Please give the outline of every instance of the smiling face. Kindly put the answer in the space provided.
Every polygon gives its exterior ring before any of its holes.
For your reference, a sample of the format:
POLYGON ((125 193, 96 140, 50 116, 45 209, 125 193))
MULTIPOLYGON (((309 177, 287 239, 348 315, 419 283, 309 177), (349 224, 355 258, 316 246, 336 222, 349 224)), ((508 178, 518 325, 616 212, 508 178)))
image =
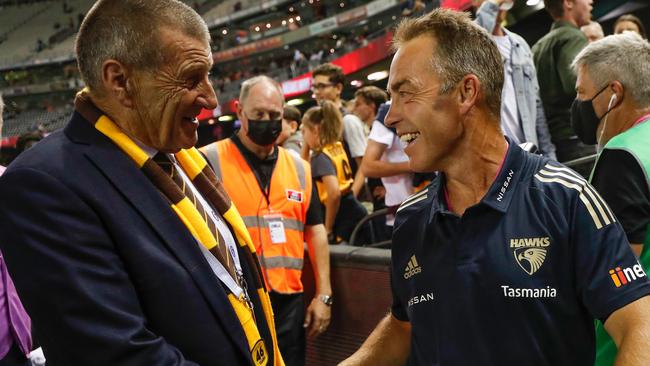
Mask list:
POLYGON ((440 81, 431 66, 433 52, 436 42, 431 36, 420 36, 403 44, 396 53, 391 64, 388 84, 392 99, 391 106, 385 121, 388 126, 396 129, 401 140, 407 142, 405 153, 409 156, 410 168, 415 171, 422 172, 440 170, 440 162, 454 147, 460 139, 463 131, 460 119, 456 88, 443 95, 439 95, 440 81))
POLYGON ((217 107, 217 98, 208 77, 212 64, 212 60, 209 44, 199 39, 190 37, 179 31, 166 28, 160 28, 161 51, 165 56, 164 64, 154 71, 134 71, 132 77, 133 81, 127 80, 127 89, 132 95, 134 116, 132 116, 133 122, 129 123, 129 133, 146 145, 163 152, 171 153, 194 146, 197 140, 198 121, 195 117, 199 114, 202 108, 213 109, 217 107))

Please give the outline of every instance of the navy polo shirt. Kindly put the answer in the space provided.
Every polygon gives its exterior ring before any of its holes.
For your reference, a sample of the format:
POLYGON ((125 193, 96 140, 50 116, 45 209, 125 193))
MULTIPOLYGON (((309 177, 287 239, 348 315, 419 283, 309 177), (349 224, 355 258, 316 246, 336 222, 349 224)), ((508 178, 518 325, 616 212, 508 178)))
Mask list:
POLYGON ((412 324, 410 365, 553 365, 592 366, 594 361, 594 319, 605 320, 614 311, 633 301, 650 293, 650 283, 629 246, 622 228, 604 202, 591 186, 578 174, 554 161, 525 152, 511 142, 500 172, 482 201, 471 207, 460 217, 449 211, 444 198, 444 175, 440 175, 424 190, 408 198, 398 210, 393 233, 391 276, 393 297, 392 314, 398 319, 412 324))

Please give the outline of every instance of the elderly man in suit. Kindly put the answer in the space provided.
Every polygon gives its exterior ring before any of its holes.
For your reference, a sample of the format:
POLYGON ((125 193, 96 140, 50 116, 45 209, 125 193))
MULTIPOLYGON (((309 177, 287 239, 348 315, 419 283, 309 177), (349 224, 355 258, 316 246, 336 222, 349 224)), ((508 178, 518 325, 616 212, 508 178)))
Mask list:
POLYGON ((207 75, 212 66, 207 25, 193 10, 177 0, 100 0, 92 7, 81 26, 76 45, 79 68, 87 88, 76 95, 74 115, 64 130, 53 134, 13 162, 0 180, 0 245, 22 300, 37 326, 33 330, 48 356, 48 365, 284 365, 277 346, 269 298, 264 289, 254 248, 241 218, 219 181, 193 146, 197 139, 197 116, 202 108, 214 109, 218 102, 207 75))

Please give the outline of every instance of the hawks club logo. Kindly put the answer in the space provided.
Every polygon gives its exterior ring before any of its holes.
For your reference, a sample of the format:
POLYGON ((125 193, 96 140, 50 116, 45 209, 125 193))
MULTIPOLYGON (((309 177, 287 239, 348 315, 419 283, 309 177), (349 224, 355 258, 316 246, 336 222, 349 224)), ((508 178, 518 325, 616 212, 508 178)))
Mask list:
POLYGON ((532 275, 542 267, 546 257, 548 248, 550 245, 550 237, 539 237, 537 238, 528 238, 510 239, 510 247, 514 249, 514 256, 517 263, 524 271, 530 275, 532 275))

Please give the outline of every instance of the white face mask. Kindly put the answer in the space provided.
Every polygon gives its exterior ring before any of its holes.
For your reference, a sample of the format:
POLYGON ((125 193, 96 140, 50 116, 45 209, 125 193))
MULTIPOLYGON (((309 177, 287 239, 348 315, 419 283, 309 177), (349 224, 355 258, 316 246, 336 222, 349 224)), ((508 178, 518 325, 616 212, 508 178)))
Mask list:
MULTIPOLYGON (((600 153, 604 147, 601 143, 602 138, 607 126, 608 116, 609 118, 609 114, 608 112, 603 123, 603 127, 597 139, 597 149, 598 153, 600 153)), ((613 94, 610 99, 607 110, 610 111, 612 107, 612 106, 617 99, 617 98, 616 94, 613 94)))

